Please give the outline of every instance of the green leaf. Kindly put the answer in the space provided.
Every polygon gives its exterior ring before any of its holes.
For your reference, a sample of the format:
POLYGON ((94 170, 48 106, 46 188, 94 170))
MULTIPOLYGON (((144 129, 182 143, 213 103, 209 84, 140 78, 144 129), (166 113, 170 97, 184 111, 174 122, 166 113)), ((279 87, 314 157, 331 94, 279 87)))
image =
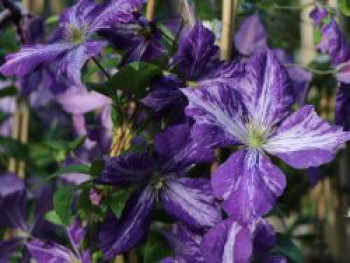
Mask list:
POLYGON ((92 162, 90 170, 90 175, 95 178, 96 177, 98 177, 100 175, 104 168, 105 164, 104 160, 96 160, 92 162))
POLYGON ((130 191, 126 190, 119 190, 116 192, 114 192, 109 195, 106 199, 106 203, 116 216, 118 218, 120 217, 127 201, 131 193, 130 191))
POLYGON ((50 222, 57 225, 63 225, 63 223, 60 218, 57 214, 56 211, 52 210, 48 212, 45 215, 45 219, 50 222))
POLYGON ((145 246, 143 251, 144 255, 144 263, 148 263, 161 262, 161 260, 169 256, 172 256, 173 253, 169 245, 167 240, 164 237, 164 236, 156 232, 153 232, 151 236, 149 238, 145 246))
POLYGON ((13 139, 9 137, 4 137, 0 136, 0 154, 4 154, 3 155, 12 157, 18 160, 27 160, 28 158, 28 150, 27 146, 18 141, 13 139))
POLYGON ((338 5, 340 10, 344 15, 349 16, 350 16, 350 0, 338 0, 338 5))
POLYGON ((71 185, 60 188, 56 191, 54 195, 53 202, 54 208, 57 215, 59 217, 63 224, 68 225, 70 225, 72 221, 71 202, 72 204, 74 193, 75 195, 76 187, 72 185, 71 185))
POLYGON ((278 234, 277 236, 278 240, 277 241, 277 245, 273 248, 271 252, 274 254, 281 254, 285 256, 293 262, 298 263, 303 263, 304 261, 302 253, 300 249, 293 243, 291 239, 288 235, 278 234))
POLYGON ((92 168, 88 165, 69 165, 67 166, 62 168, 55 172, 54 174, 50 175, 49 179, 52 179, 58 177, 63 174, 68 173, 77 173, 90 174, 90 169, 92 168))
POLYGON ((117 90, 121 90, 130 92, 137 98, 142 98, 147 92, 147 88, 154 77, 161 74, 162 72, 161 68, 155 65, 149 63, 141 62, 135 62, 125 66, 108 81, 103 84, 89 84, 89 88, 108 96, 113 93, 117 90))
POLYGON ((8 87, 5 88, 1 89, 0 90, 0 98, 2 98, 10 96, 14 96, 16 95, 18 91, 16 87, 12 86, 8 87))
POLYGON ((322 39, 322 35, 321 28, 318 26, 317 26, 314 31, 314 36, 315 44, 317 45, 321 43, 322 39))

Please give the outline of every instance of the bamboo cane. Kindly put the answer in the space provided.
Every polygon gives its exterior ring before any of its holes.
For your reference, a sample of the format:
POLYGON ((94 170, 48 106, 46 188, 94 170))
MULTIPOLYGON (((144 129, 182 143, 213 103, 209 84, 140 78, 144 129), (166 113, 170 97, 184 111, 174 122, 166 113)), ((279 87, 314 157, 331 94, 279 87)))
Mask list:
POLYGON ((225 60, 227 60, 231 59, 232 51, 232 41, 235 23, 235 16, 237 5, 238 0, 223 0, 222 11, 222 25, 221 46, 221 58, 225 60))
POLYGON ((146 15, 147 20, 152 21, 154 19, 155 7, 155 1, 157 0, 148 0, 147 4, 146 15))

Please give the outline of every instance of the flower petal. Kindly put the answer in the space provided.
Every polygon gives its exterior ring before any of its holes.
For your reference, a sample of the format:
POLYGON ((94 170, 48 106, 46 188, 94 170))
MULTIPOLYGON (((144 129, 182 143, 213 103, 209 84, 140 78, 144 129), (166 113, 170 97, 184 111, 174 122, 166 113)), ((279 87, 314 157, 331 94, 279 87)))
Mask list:
POLYGON ((107 105, 111 104, 111 99, 99 93, 93 91, 91 92, 81 92, 73 93, 69 91, 64 94, 58 96, 57 99, 62 106, 65 111, 76 114, 80 114, 89 112, 103 107, 107 105))
POLYGON ((85 235, 85 231, 80 220, 76 219, 71 226, 67 229, 67 233, 70 241, 72 245, 73 246, 78 249, 79 249, 79 246, 85 235))
POLYGON ((270 211, 277 199, 282 193, 286 185, 286 181, 284 175, 280 169, 272 164, 268 157, 261 152, 241 150, 231 155, 228 160, 216 169, 212 177, 212 187, 215 195, 224 200, 223 207, 230 215, 234 219, 240 222, 247 222, 263 215, 270 211))
POLYGON ((27 244, 27 246, 32 257, 36 262, 41 263, 53 262, 54 263, 70 263, 75 259, 73 258, 72 257, 72 252, 65 247, 53 242, 45 242, 38 239, 34 239, 27 244))
POLYGON ((247 74, 236 84, 239 91, 245 95, 244 100, 247 106, 249 113, 252 122, 260 127, 269 128, 277 124, 291 112, 291 108, 295 100, 290 80, 286 70, 278 60, 272 51, 269 51, 256 55, 247 63, 246 68, 247 74))
POLYGON ((70 51, 66 53, 64 57, 60 60, 58 68, 60 69, 58 73, 68 78, 72 85, 79 87, 82 87, 81 78, 81 70, 85 63, 92 57, 100 53, 107 44, 106 42, 102 41, 88 41, 71 49, 70 51))
POLYGON ((190 227, 200 229, 200 228, 211 227, 220 221, 221 217, 218 207, 216 206, 214 196, 213 196, 209 181, 205 179, 197 179, 182 178, 178 179, 171 179, 167 181, 165 189, 161 193, 161 199, 164 209, 171 215, 187 224, 190 227))
POLYGON ((143 1, 141 0, 114 0, 106 3, 101 4, 92 12, 90 14, 93 18, 91 24, 90 32, 95 32, 102 29, 106 29, 110 28, 119 23, 126 23, 131 21, 134 17, 134 11, 142 7, 143 1))
POLYGON ((186 108, 186 114, 189 116, 194 118, 197 124, 215 127, 222 132, 222 136, 224 136, 225 140, 232 141, 237 140, 241 142, 244 141, 247 136, 247 131, 244 118, 245 114, 245 109, 242 103, 241 95, 233 88, 226 85, 217 85, 209 87, 194 89, 187 88, 181 90, 189 100, 189 104, 186 108))
POLYGON ((148 186, 136 193, 128 200, 120 220, 117 220, 115 217, 111 218, 107 218, 99 234, 100 241, 104 255, 109 260, 117 255, 129 250, 140 243, 147 235, 153 211, 155 207, 155 203, 156 199, 153 190, 148 186))
POLYGON ((235 45, 239 52, 244 55, 251 55, 256 52, 260 52, 264 50, 267 46, 267 33, 260 19, 258 14, 253 14, 253 15, 246 17, 242 23, 239 29, 235 35, 235 40, 234 38, 235 45))
POLYGON ((24 190, 25 188, 24 182, 20 178, 13 174, 5 174, 0 176, 0 198, 2 198, 14 193, 20 191, 24 190))
POLYGON ((198 23, 180 40, 178 52, 175 57, 175 60, 179 65, 181 72, 186 80, 195 80, 204 75, 205 72, 207 71, 211 61, 218 51, 218 46, 215 45, 215 35, 208 29, 204 27, 201 23, 198 23))
POLYGON ((176 261, 174 260, 173 262, 180 262, 184 263, 188 262, 195 263, 205 263, 205 260, 202 254, 200 249, 200 245, 202 240, 202 236, 200 234, 193 232, 189 229, 183 225, 175 225, 174 229, 173 229, 172 233, 166 233, 166 237, 167 237, 176 257, 176 261))
POLYGON ((52 62, 64 53, 68 51, 72 48, 72 44, 68 43, 55 43, 57 44, 43 45, 37 45, 30 47, 26 47, 22 48, 19 52, 11 54, 6 57, 6 63, 0 67, 0 71, 3 75, 8 76, 15 75, 20 76, 24 76, 28 74, 40 66, 47 65, 52 62))
POLYGON ((336 94, 336 106, 335 121, 337 125, 339 125, 343 126, 344 130, 349 131, 350 129, 350 85, 345 84, 341 83, 339 88, 336 94))
POLYGON ((207 262, 214 263, 246 263, 250 262, 252 255, 253 246, 252 248, 253 238, 250 229, 247 227, 239 224, 231 219, 229 219, 222 222, 208 232, 203 238, 201 245, 201 249, 204 256, 207 262))
POLYGON ((187 124, 181 124, 179 125, 175 125, 168 128, 164 131, 156 135, 154 141, 155 150, 158 155, 158 161, 160 169, 165 173, 168 172, 174 172, 183 170, 187 168, 191 165, 196 163, 213 161, 214 157, 213 151, 208 147, 197 142, 192 140, 190 126, 187 124))
POLYGON ((120 186, 128 185, 136 183, 141 183, 147 180, 153 171, 153 162, 151 158, 148 154, 136 154, 132 153, 124 156, 121 156, 108 159, 105 164, 104 170, 101 175, 96 181, 97 183, 109 185, 120 186))
POLYGON ((345 142, 350 139, 350 133, 343 131, 341 127, 331 125, 320 118, 316 113, 313 106, 305 106, 287 118, 276 131, 274 136, 270 137, 264 147, 264 149, 270 153, 276 155, 294 168, 302 169, 312 167, 316 167, 329 162, 335 158, 337 151, 343 147, 345 142))
POLYGON ((21 238, 14 238, 4 241, 0 241, 0 262, 2 263, 11 262, 10 259, 13 253, 14 253, 23 245, 23 241, 25 241, 21 238))

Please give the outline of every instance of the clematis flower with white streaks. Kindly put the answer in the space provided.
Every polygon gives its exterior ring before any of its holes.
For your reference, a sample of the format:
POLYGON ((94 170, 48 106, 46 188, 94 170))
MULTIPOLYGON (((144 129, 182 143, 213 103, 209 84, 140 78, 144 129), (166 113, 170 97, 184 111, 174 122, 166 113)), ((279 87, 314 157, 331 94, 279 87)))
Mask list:
POLYGON ((194 137, 213 146, 222 146, 239 145, 244 146, 234 153, 220 166, 216 170, 212 176, 211 183, 215 195, 223 200, 223 206, 230 216, 239 222, 248 222, 269 212, 286 186, 286 181, 283 172, 271 162, 268 154, 275 155, 294 168, 301 169, 320 166, 333 160, 337 152, 350 138, 350 133, 344 132, 341 127, 333 126, 321 119, 316 113, 313 106, 304 106, 294 113, 291 109, 295 102, 287 72, 270 50, 254 56, 245 64, 245 72, 230 85, 214 85, 210 87, 195 89, 181 89, 190 102, 185 111, 187 115, 193 117, 196 123, 193 131, 194 137))

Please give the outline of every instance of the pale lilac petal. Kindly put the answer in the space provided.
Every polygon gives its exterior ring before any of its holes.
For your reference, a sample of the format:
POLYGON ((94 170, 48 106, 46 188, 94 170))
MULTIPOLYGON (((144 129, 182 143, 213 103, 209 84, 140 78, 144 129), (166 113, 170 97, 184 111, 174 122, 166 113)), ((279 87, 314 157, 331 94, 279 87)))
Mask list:
POLYGON ((77 114, 87 113, 96 109, 99 109, 110 104, 111 104, 111 99, 99 93, 93 91, 91 92, 83 92, 75 94, 71 94, 71 92, 68 92, 57 97, 58 102, 61 104, 64 110, 70 113, 77 114))
POLYGON ((189 88, 181 90, 189 100, 189 104, 186 108, 186 114, 189 116, 194 118, 197 124, 215 127, 222 131, 222 134, 226 140, 232 141, 236 140, 243 142, 248 134, 244 118, 245 114, 245 110, 243 105, 241 96, 236 89, 226 85, 219 85, 210 87, 194 89, 189 88))
POLYGON ((245 95, 244 101, 247 106, 251 120, 250 121, 259 127, 265 128, 275 126, 291 112, 291 108, 295 101, 291 84, 287 71, 278 60, 273 52, 269 51, 256 55, 247 63, 246 68, 247 74, 236 84, 238 89, 245 95))
POLYGON ((85 63, 92 57, 97 55, 106 47, 107 43, 103 41, 89 41, 77 46, 76 46, 66 53, 64 57, 60 61, 58 66, 59 70, 58 73, 63 75, 68 78, 72 85, 74 85, 78 87, 82 87, 81 78, 81 70, 85 63))
POLYGON ((47 65, 52 62, 56 59, 63 54, 67 52, 72 48, 72 44, 68 43, 55 43, 57 44, 45 45, 38 45, 31 47, 23 47, 19 52, 11 54, 6 57, 6 63, 0 67, 0 71, 3 75, 8 76, 14 75, 21 76, 25 76, 38 67, 41 66, 47 65))
POLYGON ((147 187, 133 195, 128 201, 125 206, 125 209, 120 219, 118 221, 115 217, 107 219, 101 229, 99 236, 103 252, 106 258, 110 259, 120 254, 129 250, 140 243, 146 237, 151 220, 152 214, 155 207, 156 196, 151 188, 147 186, 147 187))
POLYGON ((270 137, 264 147, 264 149, 270 153, 277 156, 293 167, 301 169, 312 167, 316 167, 329 162, 333 160, 338 150, 340 150, 344 145, 344 143, 350 139, 350 133, 343 131, 341 127, 331 125, 319 117, 316 113, 313 106, 305 106, 288 117, 276 131, 274 136, 270 137))
POLYGON ((136 154, 132 153, 124 156, 121 156, 108 159, 105 164, 104 170, 100 176, 96 180, 97 183, 109 185, 121 186, 128 185, 136 183, 141 183, 146 182, 152 173, 154 168, 154 164, 152 158, 147 154, 136 154))
POLYGON ((253 15, 246 17, 235 35, 235 45, 237 49, 241 54, 246 55, 251 55, 257 52, 265 51, 264 50, 267 46, 267 33, 260 19, 258 14, 253 14, 253 15))
POLYGON ((215 35, 208 29, 204 27, 201 23, 198 23, 180 40, 178 52, 175 57, 175 60, 179 65, 181 72, 185 79, 190 80, 194 80, 204 75, 205 71, 207 71, 211 61, 218 52, 218 46, 215 45, 215 35))
POLYGON ((286 184, 285 176, 279 168, 272 164, 268 157, 262 153, 257 151, 251 151, 241 150, 231 155, 228 160, 221 165, 215 170, 211 180, 214 193, 217 197, 224 199, 223 207, 230 215, 234 219, 241 222, 247 222, 268 213, 274 206, 278 197, 282 194, 286 184))
POLYGON ((161 199, 164 209, 171 215, 185 223, 192 228, 199 228, 212 227, 220 221, 221 217, 218 207, 216 206, 214 196, 213 196, 209 181, 205 179, 197 179, 181 178, 179 179, 171 179, 167 181, 165 189, 161 193, 161 199))
POLYGON ((74 257, 72 257, 72 252, 66 248, 56 243, 52 242, 45 242, 38 239, 34 239, 27 244, 27 248, 28 248, 31 255, 34 260, 39 263, 48 263, 46 262, 55 263, 71 263, 74 259, 74 257))
POLYGON ((207 262, 214 263, 249 263, 251 259, 253 251, 252 242, 253 244, 253 238, 251 232, 249 228, 236 222, 231 219, 229 219, 222 222, 215 227, 210 230, 204 237, 201 244, 201 249, 204 256, 207 262))

